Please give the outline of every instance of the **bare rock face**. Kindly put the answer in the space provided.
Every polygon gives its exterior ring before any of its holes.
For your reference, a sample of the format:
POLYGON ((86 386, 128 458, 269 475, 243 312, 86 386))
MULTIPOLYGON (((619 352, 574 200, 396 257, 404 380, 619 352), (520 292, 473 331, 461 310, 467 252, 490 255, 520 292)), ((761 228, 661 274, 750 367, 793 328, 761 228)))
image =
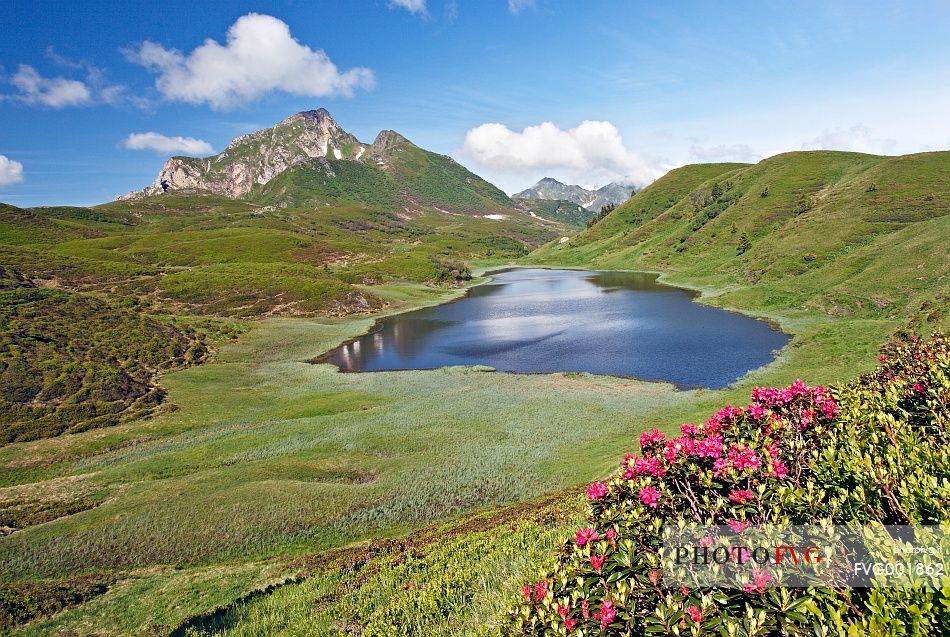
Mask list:
POLYGON ((244 196, 256 186, 266 184, 289 168, 309 162, 330 159, 360 160, 368 148, 355 137, 342 129, 327 111, 323 108, 295 114, 271 128, 258 131, 234 139, 222 153, 204 158, 174 157, 168 160, 153 183, 141 191, 134 191, 116 199, 123 200, 139 198, 173 191, 194 192, 206 192, 237 198, 244 196))

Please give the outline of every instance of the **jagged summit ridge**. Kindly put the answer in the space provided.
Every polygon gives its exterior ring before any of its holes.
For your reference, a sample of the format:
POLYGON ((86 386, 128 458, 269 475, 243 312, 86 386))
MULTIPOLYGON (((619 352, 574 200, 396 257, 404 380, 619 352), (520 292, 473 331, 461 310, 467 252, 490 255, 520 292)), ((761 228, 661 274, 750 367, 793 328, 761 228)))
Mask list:
POLYGON ((299 165, 328 159, 362 161, 368 146, 342 128, 325 108, 295 113, 274 126, 237 137, 221 153, 204 158, 174 157, 168 159, 156 179, 146 189, 132 192, 118 199, 128 199, 149 196, 170 191, 201 191, 236 198, 246 195, 256 186, 266 184, 288 169, 299 165))

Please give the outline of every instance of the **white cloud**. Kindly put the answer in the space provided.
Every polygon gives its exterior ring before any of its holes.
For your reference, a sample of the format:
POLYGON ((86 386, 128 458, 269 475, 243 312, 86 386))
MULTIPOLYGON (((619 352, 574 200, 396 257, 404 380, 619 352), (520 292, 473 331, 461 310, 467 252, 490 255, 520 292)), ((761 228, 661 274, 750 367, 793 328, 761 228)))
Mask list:
POLYGON ((0 186, 10 185, 24 181, 23 169, 23 165, 19 162, 10 159, 4 155, 0 155, 0 186))
POLYGON ((694 144, 690 147, 690 155, 701 163, 730 162, 756 163, 762 159, 762 154, 756 151, 749 146, 745 144, 726 145, 722 144, 714 146, 701 146, 694 144))
POLYGON ((626 148, 618 130, 612 123, 605 121, 585 121, 575 128, 564 130, 549 122, 527 127, 521 132, 514 131, 499 123, 487 123, 468 131, 462 151, 479 164, 492 170, 515 171, 523 174, 556 172, 574 181, 589 184, 601 184, 611 181, 625 180, 638 186, 646 185, 665 173, 669 167, 656 162, 650 162, 626 148))
POLYGON ((887 139, 875 138, 868 127, 859 124, 846 129, 836 129, 832 131, 827 131, 802 145, 802 150, 837 150, 858 152, 883 155, 892 153, 897 145, 897 141, 893 139, 887 139))
POLYGON ((390 0, 389 7, 396 7, 405 9, 413 13, 425 14, 427 11, 427 0, 390 0))
POLYGON ((27 104, 38 104, 54 108, 59 108, 89 104, 92 100, 92 93, 85 83, 60 77, 48 78, 42 76, 30 65, 19 65, 18 69, 10 81, 20 92, 13 97, 27 104))
POLYGON ((205 103, 216 109, 231 108, 258 98, 268 92, 278 90, 297 95, 316 97, 331 96, 351 96, 356 89, 374 86, 374 75, 370 69, 358 67, 342 73, 324 51, 303 45, 293 37, 287 24, 271 16, 252 13, 238 19, 228 30, 225 45, 208 38, 188 55, 146 40, 137 50, 126 52, 128 58, 158 74, 156 87, 165 99, 193 103, 205 103))
POLYGON ((125 86, 109 82, 106 71, 85 60, 74 60, 60 54, 51 46, 46 48, 46 57, 58 66, 85 72, 85 78, 81 80, 59 77, 51 78, 42 76, 35 68, 29 65, 20 65, 15 75, 8 80, 20 91, 12 95, 0 95, 0 100, 9 99, 32 105, 40 105, 58 109, 73 106, 87 106, 95 104, 105 104, 115 106, 131 105, 145 109, 151 105, 146 98, 129 94, 125 86))
POLYGON ((202 140, 190 137, 174 136, 168 136, 153 132, 131 134, 122 142, 125 148, 133 150, 150 150, 165 154, 173 154, 177 153, 198 156, 209 155, 213 153, 213 149, 210 144, 202 140))
POLYGON ((513 14, 517 14, 524 10, 528 8, 533 8, 536 4, 535 0, 508 0, 508 7, 509 11, 513 14))

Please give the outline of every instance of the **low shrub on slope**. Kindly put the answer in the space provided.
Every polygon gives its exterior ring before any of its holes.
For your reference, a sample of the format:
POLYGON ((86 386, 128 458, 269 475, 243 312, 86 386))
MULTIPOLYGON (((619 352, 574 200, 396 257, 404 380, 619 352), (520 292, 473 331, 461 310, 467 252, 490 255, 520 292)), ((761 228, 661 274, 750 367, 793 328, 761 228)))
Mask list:
POLYGON ((154 376, 160 371, 203 360, 208 352, 203 336, 188 328, 182 328, 90 296, 60 291, 35 288, 30 281, 15 271, 0 269, 0 444, 51 436, 115 424, 123 419, 145 414, 162 401, 165 392, 154 383, 154 376))
POLYGON ((776 588, 763 573, 742 588, 664 588, 659 551, 663 524, 729 525, 739 533, 745 525, 890 524, 931 525, 950 522, 950 411, 950 343, 938 334, 927 345, 915 339, 885 351, 875 372, 841 388, 808 387, 800 381, 784 389, 757 388, 748 407, 725 407, 701 425, 683 424, 681 437, 669 439, 655 429, 640 436, 642 457, 626 456, 621 464, 622 473, 605 483, 591 484, 589 524, 563 545, 554 568, 523 588, 524 602, 514 611, 509 632, 524 635, 649 635, 941 634, 950 624, 950 577, 944 576, 938 589, 776 588))

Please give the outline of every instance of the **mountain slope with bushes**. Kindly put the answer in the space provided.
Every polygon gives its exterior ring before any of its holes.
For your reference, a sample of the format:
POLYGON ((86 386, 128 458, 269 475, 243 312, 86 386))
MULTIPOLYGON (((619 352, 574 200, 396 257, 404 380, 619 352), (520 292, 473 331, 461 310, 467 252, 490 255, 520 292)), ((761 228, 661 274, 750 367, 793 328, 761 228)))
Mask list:
POLYGON ((204 336, 192 328, 158 320, 88 295, 40 289, 20 274, 0 268, 0 282, 7 288, 0 292, 0 444, 33 439, 111 425, 148 414, 164 400, 165 392, 156 383, 155 376, 163 371, 201 362, 210 353, 204 336))

